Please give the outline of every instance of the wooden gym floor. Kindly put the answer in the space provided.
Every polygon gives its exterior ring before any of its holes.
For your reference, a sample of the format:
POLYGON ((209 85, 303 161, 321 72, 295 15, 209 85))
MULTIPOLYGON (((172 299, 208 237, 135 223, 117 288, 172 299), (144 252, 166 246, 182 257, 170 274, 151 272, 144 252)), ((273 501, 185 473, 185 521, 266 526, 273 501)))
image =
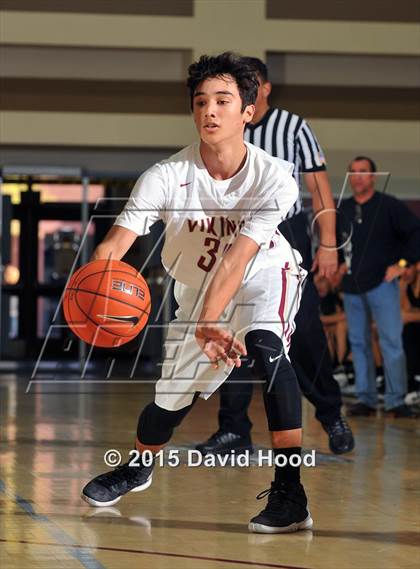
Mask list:
MULTIPOLYGON (((305 402, 305 450, 317 450, 316 468, 304 468, 303 477, 314 522, 314 530, 285 535, 260 535, 247 533, 247 521, 262 508, 263 501, 255 501, 256 494, 269 486, 272 470, 268 467, 156 467, 153 486, 145 492, 129 494, 112 508, 93 509, 79 498, 81 488, 92 476, 108 470, 103 461, 104 452, 111 447, 127 454, 131 447, 139 409, 152 398, 152 385, 120 383, 32 383, 27 394, 28 378, 4 374, 0 378, 1 421, 0 530, 0 564, 3 569, 79 568, 140 569, 277 568, 304 569, 417 569, 420 565, 418 542, 419 519, 419 422, 415 420, 397 420, 378 417, 351 421, 358 442, 355 452, 340 458, 329 453, 326 436, 314 418, 312 408, 305 402)), ((216 429, 217 394, 206 402, 200 400, 174 436, 172 448, 189 449, 216 429)), ((261 397, 257 391, 250 411, 254 426, 253 437, 257 446, 266 447, 268 443, 261 397)))

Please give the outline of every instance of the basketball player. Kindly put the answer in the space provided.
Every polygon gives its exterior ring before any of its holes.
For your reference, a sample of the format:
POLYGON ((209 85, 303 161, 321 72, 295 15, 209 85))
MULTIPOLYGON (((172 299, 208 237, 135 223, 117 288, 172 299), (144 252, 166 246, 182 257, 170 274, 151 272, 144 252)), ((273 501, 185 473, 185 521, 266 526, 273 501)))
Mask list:
MULTIPOLYGON (((316 212, 321 242, 326 246, 320 247, 312 260, 312 247, 307 219, 300 196, 288 213, 279 230, 303 257, 302 266, 309 271, 296 320, 296 328, 290 348, 290 357, 303 394, 315 407, 316 417, 321 423, 328 436, 331 451, 338 454, 351 452, 355 444, 351 429, 341 412, 342 403, 339 385, 333 376, 332 362, 328 352, 328 345, 319 315, 319 298, 313 282, 313 272, 316 268, 319 275, 331 278, 337 269, 334 202, 328 180, 323 153, 312 130, 304 119, 284 109, 270 107, 269 100, 272 86, 269 80, 267 67, 261 60, 253 57, 246 57, 242 60, 252 67, 257 76, 259 87, 253 119, 245 128, 245 139, 274 156, 294 163, 293 175, 300 187, 302 177, 312 197, 312 209, 316 212)), ((252 448, 251 432, 252 424, 247 411, 252 398, 253 382, 248 381, 246 370, 242 368, 236 370, 222 386, 220 392, 219 429, 204 442, 195 447, 203 454, 211 453, 222 454, 252 448)))
MULTIPOLYGON (((258 85, 254 72, 232 53, 225 53, 215 57, 203 56, 189 68, 188 84, 193 117, 201 140, 148 170, 138 180, 124 209, 103 241, 95 251, 93 259, 121 259, 138 236, 147 233, 154 222, 161 218, 166 223, 166 239, 162 254, 163 265, 175 280, 175 294, 179 307, 175 319, 169 326, 161 380, 157 381, 155 401, 144 408, 138 420, 136 447, 141 454, 146 450, 156 453, 169 441, 174 430, 190 410, 198 394, 207 399, 224 381, 235 367, 250 366, 260 380, 265 379, 264 401, 274 456, 285 455, 286 466, 276 466, 270 490, 261 493, 260 498, 268 495, 267 507, 248 524, 250 531, 269 533, 289 532, 312 527, 305 491, 300 481, 299 466, 290 465, 290 456, 302 453, 301 398, 298 384, 287 354, 306 270, 299 268, 300 256, 276 229, 297 198, 298 190, 292 175, 293 165, 273 157, 243 140, 244 126, 252 120, 258 85)), ((140 466, 123 465, 94 479, 84 487, 82 497, 92 506, 111 506, 127 492, 145 490, 151 483, 153 466, 146 466, 140 459, 140 466)))

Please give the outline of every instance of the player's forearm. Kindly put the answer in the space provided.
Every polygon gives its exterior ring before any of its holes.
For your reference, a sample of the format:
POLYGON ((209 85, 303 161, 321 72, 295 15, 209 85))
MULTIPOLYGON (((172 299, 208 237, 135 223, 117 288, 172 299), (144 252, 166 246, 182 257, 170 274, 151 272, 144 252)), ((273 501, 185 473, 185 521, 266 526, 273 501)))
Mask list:
POLYGON ((101 259, 105 259, 120 260, 123 256, 111 243, 103 242, 97 246, 92 255, 89 261, 93 261, 101 259))
POLYGON ((313 211, 319 228, 321 245, 331 247, 336 245, 336 220, 335 205, 328 178, 327 173, 323 171, 320 172, 306 173, 305 180, 307 187, 311 194, 313 211))
POLYGON ((240 287, 243 279, 246 266, 238 263, 232 264, 223 259, 207 290, 203 304, 203 307, 198 321, 217 322, 221 315, 240 287))
POLYGON ((217 322, 223 312, 242 284, 246 268, 248 264, 255 256, 259 250, 259 246, 255 240, 247 236, 240 234, 232 246, 225 254, 207 290, 199 320, 209 322, 217 322))
POLYGON ((105 259, 120 260, 127 252, 137 237, 137 235, 132 231, 124 228, 118 225, 114 225, 109 231, 102 242, 95 249, 90 260, 92 261, 100 259, 105 259))

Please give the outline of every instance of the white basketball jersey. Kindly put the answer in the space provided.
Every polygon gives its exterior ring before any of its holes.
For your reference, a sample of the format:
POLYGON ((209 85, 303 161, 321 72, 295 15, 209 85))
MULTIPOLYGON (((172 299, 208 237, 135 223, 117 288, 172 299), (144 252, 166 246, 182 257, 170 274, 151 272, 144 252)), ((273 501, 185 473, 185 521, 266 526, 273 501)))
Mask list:
POLYGON ((247 158, 242 169, 232 178, 220 181, 213 179, 208 172, 200 156, 199 143, 195 143, 148 169, 137 181, 124 209, 114 223, 142 235, 149 233, 151 225, 160 219, 166 224, 165 242, 162 253, 162 262, 169 274, 179 282, 198 289, 208 282, 223 256, 240 233, 252 239, 260 246, 260 250, 247 269, 245 280, 249 279, 258 269, 286 260, 295 261, 297 253, 293 254, 290 245, 278 232, 277 227, 297 199, 298 188, 292 176, 293 164, 271 156, 264 151, 247 142, 247 158))

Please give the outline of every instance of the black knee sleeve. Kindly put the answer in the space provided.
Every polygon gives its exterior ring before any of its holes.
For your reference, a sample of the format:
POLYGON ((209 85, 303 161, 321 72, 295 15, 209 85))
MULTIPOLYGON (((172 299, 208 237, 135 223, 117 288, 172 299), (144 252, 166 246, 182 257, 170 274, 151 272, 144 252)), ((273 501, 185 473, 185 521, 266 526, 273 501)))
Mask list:
POLYGON ((289 430, 300 428, 302 423, 301 416, 301 394, 296 376, 290 363, 284 354, 283 344, 280 338, 272 332, 265 330, 253 330, 246 335, 245 340, 248 356, 248 364, 253 370, 257 378, 264 379, 264 399, 269 431, 289 430))
POLYGON ((160 407, 154 402, 147 405, 139 416, 137 430, 137 437, 140 442, 145 445, 162 445, 168 442, 172 436, 174 428, 178 426, 191 409, 195 402, 199 394, 197 393, 194 398, 193 402, 188 406, 177 411, 169 411, 160 407))

